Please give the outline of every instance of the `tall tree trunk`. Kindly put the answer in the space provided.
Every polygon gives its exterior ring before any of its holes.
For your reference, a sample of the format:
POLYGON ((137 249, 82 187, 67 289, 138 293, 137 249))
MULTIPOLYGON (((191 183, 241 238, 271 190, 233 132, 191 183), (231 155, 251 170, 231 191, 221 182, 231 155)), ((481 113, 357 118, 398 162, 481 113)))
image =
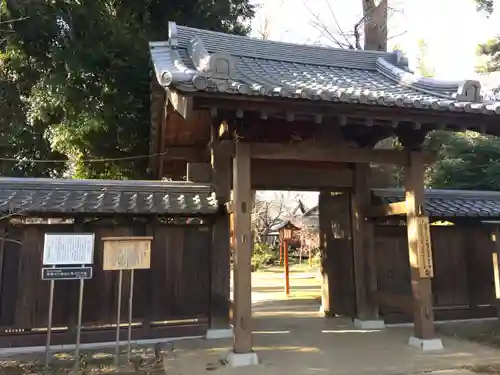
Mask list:
POLYGON ((362 0, 363 8, 364 30, 364 50, 368 50, 387 51, 387 39, 388 7, 388 0, 362 0))

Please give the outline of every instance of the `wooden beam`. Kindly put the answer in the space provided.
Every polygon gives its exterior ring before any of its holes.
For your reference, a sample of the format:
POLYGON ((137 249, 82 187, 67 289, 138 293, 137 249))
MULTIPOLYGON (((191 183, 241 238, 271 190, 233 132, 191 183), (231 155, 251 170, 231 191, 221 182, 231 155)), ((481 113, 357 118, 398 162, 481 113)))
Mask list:
POLYGON ((164 174, 164 157, 160 154, 165 152, 165 138, 167 122, 168 110, 167 101, 165 100, 162 107, 161 116, 160 128, 158 134, 159 139, 157 139, 158 143, 158 149, 157 151, 159 155, 157 156, 158 162, 157 161, 158 168, 157 172, 158 174, 157 178, 159 179, 163 178, 164 174))
POLYGON ((423 277, 420 272, 422 267, 423 257, 432 257, 431 246, 426 239, 426 235, 429 230, 429 223, 422 219, 426 217, 424 193, 424 167, 423 158, 421 152, 408 152, 410 161, 409 165, 405 167, 405 192, 407 208, 407 223, 409 256, 411 271, 411 281, 413 297, 416 302, 416 307, 414 313, 414 336, 418 339, 431 339, 435 338, 434 316, 433 311, 431 280, 429 277, 423 277))
POLYGON ((285 190, 289 189, 296 190, 317 190, 333 188, 346 188, 352 186, 353 176, 353 171, 347 167, 347 165, 331 163, 317 164, 313 162, 306 162, 302 163, 297 161, 261 160, 256 159, 252 161, 251 170, 252 188, 259 190, 285 190))
MULTIPOLYGON (((160 151, 161 127, 163 122, 162 118, 164 114, 163 108, 165 107, 166 97, 164 88, 160 86, 155 76, 151 79, 150 89, 151 93, 150 98, 151 102, 150 111, 150 154, 158 154, 160 151)), ((154 173, 158 173, 159 169, 158 169, 160 157, 152 157, 150 160, 150 168, 154 173)))
POLYGON ((497 308, 497 316, 500 320, 500 262, 499 264, 500 256, 500 226, 496 225, 495 228, 494 235, 495 239, 494 250, 492 254, 493 272, 494 278, 495 292, 495 296, 497 308))
MULTIPOLYGON (((403 151, 398 150, 368 149, 349 147, 343 145, 333 144, 324 144, 317 142, 302 142, 296 145, 287 145, 272 143, 250 143, 251 153, 251 158, 256 159, 279 160, 279 159, 290 160, 315 161, 322 161, 346 163, 370 163, 385 164, 408 165, 408 154, 403 151)), ((423 153, 423 163, 428 164, 434 162, 437 156, 437 153, 423 153)))
MULTIPOLYGON (((209 324, 211 329, 230 329, 230 244, 231 240, 230 215, 221 215, 216 218, 212 230, 212 245, 210 281, 211 285, 210 292, 210 315, 209 324)), ((212 183, 215 189, 215 194, 220 206, 224 205, 230 200, 231 184, 231 155, 220 148, 220 144, 216 139, 216 134, 217 130, 215 126, 211 126, 210 158, 212 183)))
POLYGON ((253 242, 251 228, 251 207, 252 199, 250 165, 250 149, 249 145, 241 142, 235 145, 235 154, 233 162, 233 184, 234 206, 234 226, 235 248, 234 283, 234 346, 233 348, 235 353, 252 353, 251 302, 251 259, 253 242))
POLYGON ((367 164, 356 164, 354 174, 354 188, 351 195, 351 222, 353 254, 356 298, 356 318, 362 321, 378 320, 378 306, 369 299, 369 293, 377 290, 376 265, 374 253, 374 230, 373 223, 366 221, 363 212, 364 208, 370 203, 371 197, 371 192, 369 179, 370 173, 370 166, 367 164))
POLYGON ((397 202, 388 204, 372 206, 367 209, 366 216, 372 218, 392 216, 403 215, 407 215, 407 208, 406 201, 397 202))
POLYGON ((321 308, 326 317, 332 315, 333 303, 333 281, 329 279, 334 271, 333 266, 333 262, 327 255, 327 247, 328 243, 327 239, 328 235, 331 231, 331 225, 328 219, 328 198, 330 194, 329 190, 320 191, 318 202, 319 216, 319 249, 321 253, 321 265, 320 269, 322 278, 321 283, 321 308), (330 285, 332 282, 332 288, 330 285))

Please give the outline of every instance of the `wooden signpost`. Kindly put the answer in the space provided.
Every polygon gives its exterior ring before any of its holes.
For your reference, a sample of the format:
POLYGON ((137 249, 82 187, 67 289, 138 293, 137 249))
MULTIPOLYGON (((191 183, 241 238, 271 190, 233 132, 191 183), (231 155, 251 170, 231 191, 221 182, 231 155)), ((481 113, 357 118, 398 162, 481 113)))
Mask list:
POLYGON ((429 218, 426 216, 418 216, 414 218, 417 224, 417 232, 421 239, 421 241, 418 241, 418 254, 419 258, 418 262, 419 266, 419 274, 421 278, 433 278, 434 276, 432 253, 431 239, 429 222, 429 218))
POLYGON ((81 335, 84 280, 92 278, 92 267, 86 266, 93 264, 93 253, 95 236, 91 233, 83 233, 79 234, 69 233, 55 234, 57 233, 46 233, 44 238, 43 261, 43 265, 52 267, 43 267, 41 279, 50 281, 48 321, 45 365, 48 366, 50 362, 50 346, 51 338, 54 292, 54 282, 62 280, 80 280, 77 326, 77 332, 75 354, 75 368, 78 368, 79 362, 80 339, 81 335))
POLYGON ((154 237, 104 237, 103 260, 103 270, 115 271, 119 271, 118 290, 116 338, 116 354, 115 363, 119 364, 120 331, 121 303, 122 292, 123 270, 130 270, 129 306, 128 323, 128 358, 130 361, 131 355, 131 336, 132 322, 133 300, 134 276, 134 271, 138 269, 149 269, 151 257, 151 242, 154 237))

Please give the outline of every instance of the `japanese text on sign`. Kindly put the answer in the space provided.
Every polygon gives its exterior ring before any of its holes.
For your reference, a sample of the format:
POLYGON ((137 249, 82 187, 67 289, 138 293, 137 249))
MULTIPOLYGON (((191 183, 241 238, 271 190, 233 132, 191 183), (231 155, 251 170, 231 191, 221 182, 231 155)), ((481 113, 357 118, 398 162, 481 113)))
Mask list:
POLYGON ((146 237, 136 238, 130 237, 122 239, 113 238, 113 239, 103 237, 104 243, 103 270, 109 270, 142 269, 150 269, 150 263, 151 239, 146 237))
POLYGON ((42 280, 69 280, 88 279, 92 279, 92 267, 60 267, 58 268, 42 268, 42 280))
POLYGON ((43 265, 72 265, 93 264, 94 234, 57 234, 47 233, 45 236, 43 254, 43 265))
POLYGON ((433 266, 432 252, 430 231, 429 220, 427 216, 416 217, 417 223, 418 236, 421 238, 416 242, 418 243, 419 265, 419 271, 420 277, 425 278, 430 278, 434 277, 433 266))

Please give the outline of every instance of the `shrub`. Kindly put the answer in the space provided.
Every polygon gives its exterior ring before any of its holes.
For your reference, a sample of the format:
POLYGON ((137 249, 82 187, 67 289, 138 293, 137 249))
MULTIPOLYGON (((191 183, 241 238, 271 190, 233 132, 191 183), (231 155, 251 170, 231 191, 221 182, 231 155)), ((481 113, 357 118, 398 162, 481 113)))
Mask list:
POLYGON ((270 245, 261 243, 256 243, 253 248, 253 252, 251 261, 252 271, 255 271, 264 266, 273 264, 278 258, 277 252, 270 245))

